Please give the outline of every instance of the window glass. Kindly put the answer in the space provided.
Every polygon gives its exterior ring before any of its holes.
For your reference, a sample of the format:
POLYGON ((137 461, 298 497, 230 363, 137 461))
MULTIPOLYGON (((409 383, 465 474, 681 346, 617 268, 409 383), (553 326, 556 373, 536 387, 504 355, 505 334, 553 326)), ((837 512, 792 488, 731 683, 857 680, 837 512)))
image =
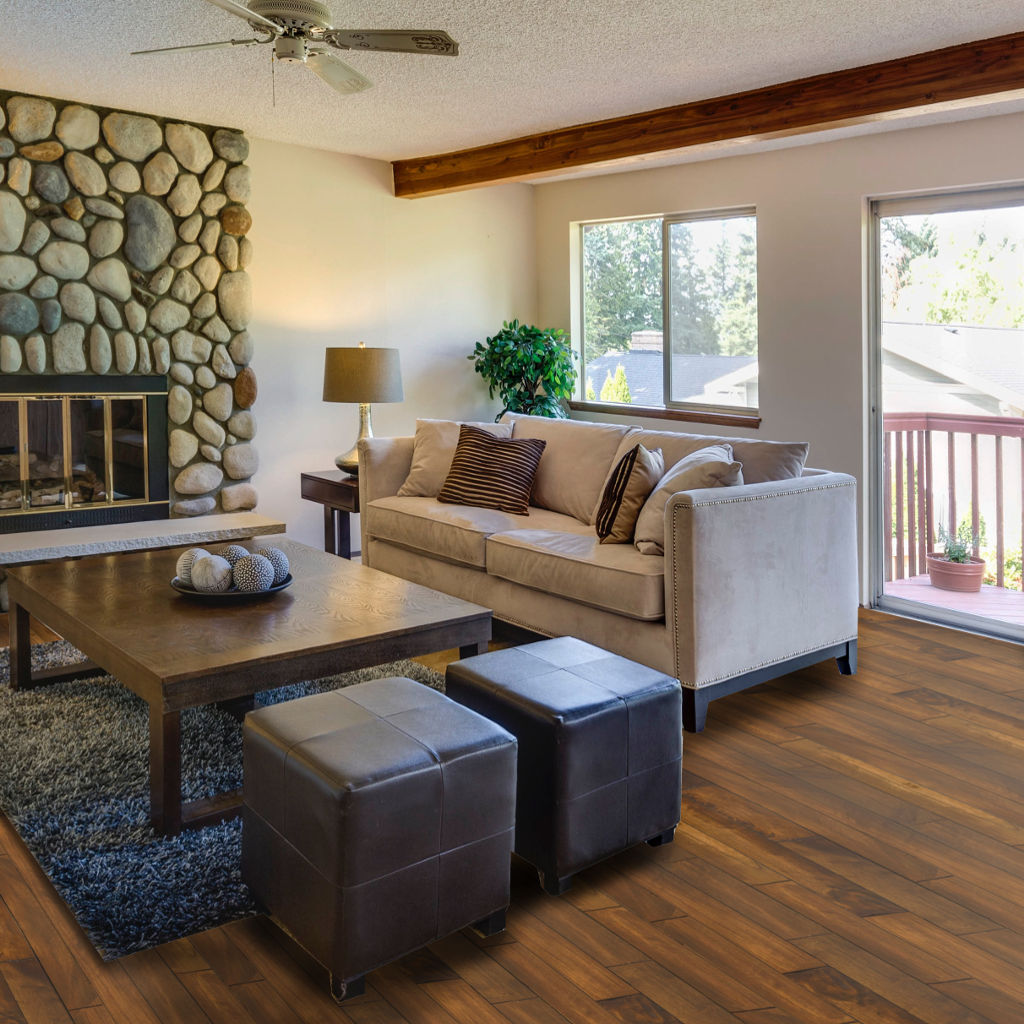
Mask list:
POLYGON ((589 401, 656 407, 704 406, 757 409, 758 403, 756 240, 756 218, 752 211, 726 215, 660 218, 582 225, 583 287, 583 349, 582 398, 589 401), (666 314, 671 360, 665 361, 666 314))
POLYGON ((652 405, 663 405, 663 373, 662 222, 661 218, 583 225, 583 285, 584 347, 583 398, 588 401, 619 402, 652 405))
POLYGON ((756 220, 752 215, 735 217, 668 222, 671 337, 672 341, 671 394, 673 402, 757 408, 757 372, 756 220))

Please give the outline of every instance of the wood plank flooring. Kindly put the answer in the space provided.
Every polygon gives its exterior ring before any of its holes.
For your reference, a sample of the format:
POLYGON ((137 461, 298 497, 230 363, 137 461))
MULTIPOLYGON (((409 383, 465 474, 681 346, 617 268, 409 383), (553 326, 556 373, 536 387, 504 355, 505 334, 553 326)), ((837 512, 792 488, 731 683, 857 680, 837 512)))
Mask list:
POLYGON ((635 848, 584 873, 565 897, 547 897, 523 862, 513 862, 513 893, 507 931, 486 941, 465 930, 370 975, 366 995, 339 1008, 331 1001, 323 972, 263 917, 242 921, 107 964, 101 962, 6 821, 0 816, 0 1022, 84 1024, 454 1024, 727 1024, 1022 1024, 1024 1014, 1024 648, 867 611, 862 616, 859 674, 842 678, 830 662, 712 704, 706 732, 685 738, 682 822, 673 845, 635 848))

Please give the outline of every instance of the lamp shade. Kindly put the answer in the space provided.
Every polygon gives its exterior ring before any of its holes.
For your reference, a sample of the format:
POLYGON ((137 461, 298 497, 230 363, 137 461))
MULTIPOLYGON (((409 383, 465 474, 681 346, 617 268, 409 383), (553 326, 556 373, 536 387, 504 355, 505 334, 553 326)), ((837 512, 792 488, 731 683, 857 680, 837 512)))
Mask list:
POLYGON ((369 404, 403 401, 403 395, 398 348, 369 348, 361 345, 357 347, 326 348, 325 358, 323 400, 330 402, 369 404))

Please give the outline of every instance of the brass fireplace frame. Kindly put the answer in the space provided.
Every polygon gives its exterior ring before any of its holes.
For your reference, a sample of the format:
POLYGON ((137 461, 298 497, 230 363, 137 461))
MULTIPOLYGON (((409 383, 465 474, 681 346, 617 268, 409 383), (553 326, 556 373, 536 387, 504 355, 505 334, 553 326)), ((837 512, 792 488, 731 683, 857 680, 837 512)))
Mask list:
POLYGON ((103 523, 167 518, 169 514, 169 489, 167 477, 167 377, 141 376, 53 376, 33 378, 23 376, 0 379, 0 401, 17 403, 17 462, 21 496, 19 505, 0 509, 0 532, 6 532, 103 523), (54 466, 54 487, 62 486, 62 501, 46 504, 33 504, 31 460, 32 446, 29 411, 33 402, 60 402, 61 412, 60 428, 62 472, 54 466), (75 468, 72 405, 73 401, 102 402, 103 462, 103 496, 96 500, 82 501, 80 493, 80 469, 75 468), (116 401, 140 401, 142 417, 140 496, 118 496, 117 483, 121 472, 115 469, 115 435, 113 405, 116 401), (160 445, 160 459, 154 459, 154 445, 160 445))

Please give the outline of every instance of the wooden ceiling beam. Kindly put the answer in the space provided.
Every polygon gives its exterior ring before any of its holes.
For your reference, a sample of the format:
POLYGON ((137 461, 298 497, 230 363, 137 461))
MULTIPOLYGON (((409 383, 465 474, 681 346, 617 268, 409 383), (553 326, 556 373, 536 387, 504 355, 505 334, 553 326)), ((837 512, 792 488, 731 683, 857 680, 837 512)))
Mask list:
POLYGON ((940 105, 970 106, 994 95, 1024 91, 1024 36, 1021 32, 788 82, 726 96, 589 123, 450 153, 393 162, 395 196, 415 197, 540 176, 574 168, 629 159, 739 138, 762 138, 823 130, 841 125, 887 118, 898 112, 940 105))

